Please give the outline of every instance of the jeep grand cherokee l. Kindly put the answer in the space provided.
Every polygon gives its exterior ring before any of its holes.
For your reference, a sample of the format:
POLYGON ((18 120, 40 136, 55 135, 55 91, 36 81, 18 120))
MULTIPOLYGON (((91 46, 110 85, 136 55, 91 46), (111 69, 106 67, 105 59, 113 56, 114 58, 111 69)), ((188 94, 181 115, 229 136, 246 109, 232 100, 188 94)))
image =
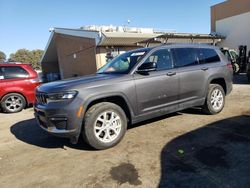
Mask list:
POLYGON ((40 85, 39 79, 37 74, 29 64, 21 64, 8 63, 4 64, 0 64, 0 104, 3 111, 10 113, 18 112, 30 104, 34 103, 35 99, 35 90, 38 85, 40 85))
POLYGON ((39 87, 36 92, 35 115, 41 128, 54 135, 70 138, 72 143, 76 143, 81 134, 86 142, 93 147, 97 149, 105 149, 113 146, 120 142, 126 131, 128 125, 165 114, 197 106, 201 106, 207 114, 217 114, 223 109, 225 102, 225 96, 231 92, 232 88, 232 65, 216 47, 205 45, 175 44, 148 48, 138 49, 133 51, 129 51, 115 58, 104 66, 94 75, 87 76, 64 80, 45 84, 39 87))

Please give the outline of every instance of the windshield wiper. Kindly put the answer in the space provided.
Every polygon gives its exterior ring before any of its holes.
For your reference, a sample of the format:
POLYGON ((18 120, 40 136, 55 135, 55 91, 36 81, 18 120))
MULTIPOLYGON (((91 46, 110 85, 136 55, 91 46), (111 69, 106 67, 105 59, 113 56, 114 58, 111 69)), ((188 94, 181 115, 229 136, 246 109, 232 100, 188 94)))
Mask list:
POLYGON ((97 74, 113 74, 110 72, 97 72, 97 74))

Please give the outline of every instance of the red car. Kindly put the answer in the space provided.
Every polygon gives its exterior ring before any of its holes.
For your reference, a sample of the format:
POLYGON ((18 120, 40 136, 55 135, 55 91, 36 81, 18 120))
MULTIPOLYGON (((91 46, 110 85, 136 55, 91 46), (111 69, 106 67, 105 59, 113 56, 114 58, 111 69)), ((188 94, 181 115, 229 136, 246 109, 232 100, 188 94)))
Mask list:
POLYGON ((35 100, 35 90, 38 85, 40 85, 38 75, 29 64, 0 64, 0 104, 3 111, 10 113, 18 112, 20 111, 31 104, 33 104, 35 100))

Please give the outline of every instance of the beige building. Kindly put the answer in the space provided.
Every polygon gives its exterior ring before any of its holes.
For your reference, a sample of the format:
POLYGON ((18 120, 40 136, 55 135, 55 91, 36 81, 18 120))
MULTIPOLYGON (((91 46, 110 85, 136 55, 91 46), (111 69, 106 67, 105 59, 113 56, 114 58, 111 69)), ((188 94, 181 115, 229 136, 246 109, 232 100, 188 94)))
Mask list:
POLYGON ((51 34, 41 61, 43 73, 47 78, 50 81, 58 79, 63 79, 72 77, 93 74, 110 59, 126 51, 147 46, 155 45, 159 45, 162 43, 202 43, 215 44, 221 41, 222 38, 217 36, 205 34, 192 34, 176 33, 172 31, 159 31, 149 28, 138 28, 118 27, 110 26, 106 27, 90 26, 77 29, 55 28, 51 30, 51 34))
POLYGON ((220 35, 222 35, 226 37, 219 45, 219 46, 224 47, 228 47, 233 49, 237 49, 241 45, 246 45, 249 52, 250 48, 250 0, 228 0, 226 1, 221 3, 213 6, 211 8, 211 32, 214 32, 220 35))

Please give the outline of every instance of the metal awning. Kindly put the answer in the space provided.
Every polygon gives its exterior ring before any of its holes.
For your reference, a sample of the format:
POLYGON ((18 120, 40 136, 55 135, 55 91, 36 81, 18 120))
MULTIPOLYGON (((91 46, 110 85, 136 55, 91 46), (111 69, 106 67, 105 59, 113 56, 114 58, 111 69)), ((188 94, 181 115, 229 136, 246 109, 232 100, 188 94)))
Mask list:
POLYGON ((151 43, 164 43, 162 44, 169 43, 208 43, 215 44, 226 38, 224 36, 207 34, 199 34, 181 33, 166 33, 153 38, 148 39, 140 41, 139 43, 142 44, 147 44, 147 45, 151 43))
POLYGON ((137 46, 137 44, 141 41, 148 40, 148 39, 156 37, 160 35, 160 34, 142 33, 135 33, 117 32, 102 32, 102 36, 103 35, 101 42, 97 45, 100 46, 137 46))

